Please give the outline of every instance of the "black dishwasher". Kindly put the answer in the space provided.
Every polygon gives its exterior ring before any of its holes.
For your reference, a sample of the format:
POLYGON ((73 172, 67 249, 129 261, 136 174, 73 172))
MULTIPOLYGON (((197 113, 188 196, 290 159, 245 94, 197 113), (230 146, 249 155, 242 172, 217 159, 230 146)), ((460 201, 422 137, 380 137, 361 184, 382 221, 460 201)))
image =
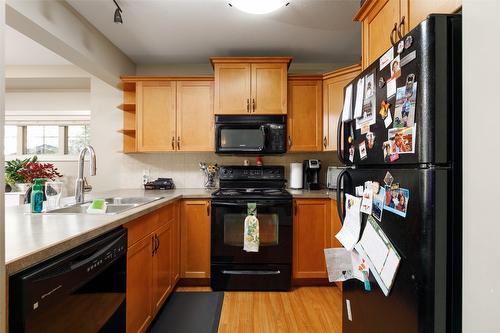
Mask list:
POLYGON ((125 332, 126 304, 126 267, 127 233, 126 229, 119 228, 79 246, 69 251, 10 277, 9 284, 9 332, 69 332, 73 333, 86 332, 125 332))

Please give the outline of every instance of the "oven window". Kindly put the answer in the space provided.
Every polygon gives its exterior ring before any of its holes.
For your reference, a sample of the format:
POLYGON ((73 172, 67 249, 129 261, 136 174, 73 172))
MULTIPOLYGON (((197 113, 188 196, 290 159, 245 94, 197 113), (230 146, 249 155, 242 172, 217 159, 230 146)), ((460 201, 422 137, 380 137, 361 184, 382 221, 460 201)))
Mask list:
MULTIPOLYGON (((240 214, 228 213, 224 215, 224 245, 243 247, 244 223, 247 214, 240 214)), ((260 246, 276 246, 279 242, 278 236, 279 218, 277 213, 273 214, 258 214, 257 217, 259 221, 259 226, 260 246)))
POLYGON ((262 130, 258 128, 254 128, 250 129, 246 128, 242 129, 228 129, 222 128, 220 131, 220 147, 223 149, 236 149, 257 150, 261 150, 264 145, 264 135, 262 130))

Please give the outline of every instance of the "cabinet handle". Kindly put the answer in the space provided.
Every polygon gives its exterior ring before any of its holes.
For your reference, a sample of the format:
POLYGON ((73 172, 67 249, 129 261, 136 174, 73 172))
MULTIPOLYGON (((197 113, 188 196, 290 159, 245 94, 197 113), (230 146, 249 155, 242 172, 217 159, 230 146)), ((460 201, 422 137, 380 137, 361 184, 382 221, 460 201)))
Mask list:
POLYGON ((256 106, 255 99, 252 99, 252 108, 253 112, 255 112, 256 106))
POLYGON ((151 242, 152 246, 152 256, 154 256, 156 247, 155 237, 153 234, 151 242))
POLYGON ((326 150, 327 147, 327 137, 325 136, 323 140, 323 145, 326 150))
POLYGON ((247 113, 250 113, 250 99, 247 99, 247 113))
POLYGON ((294 214, 296 217, 298 208, 296 201, 294 201, 294 214))
POLYGON ((207 216, 210 216, 210 204, 208 201, 206 204, 207 214, 207 216))
POLYGON ((159 237, 155 234, 155 236, 157 243, 155 251, 156 253, 159 248, 160 246, 160 241, 159 237))
POLYGON ((175 150, 175 138, 176 137, 172 136, 172 142, 171 140, 172 150, 175 150))
POLYGON ((396 42, 395 42, 393 37, 395 33, 397 36, 397 23, 394 23, 394 28, 391 30, 390 37, 391 44, 394 46, 396 45, 396 42))
POLYGON ((397 34, 400 40, 401 39, 403 38, 403 33, 401 31, 401 27, 404 27, 405 23, 405 16, 403 16, 400 22, 397 30, 397 34))
POLYGON ((182 149, 181 148, 181 140, 180 136, 178 136, 177 145, 178 150, 182 149))
POLYGON ((290 149, 292 145, 292 143, 291 136, 289 134, 288 139, 288 145, 290 149))

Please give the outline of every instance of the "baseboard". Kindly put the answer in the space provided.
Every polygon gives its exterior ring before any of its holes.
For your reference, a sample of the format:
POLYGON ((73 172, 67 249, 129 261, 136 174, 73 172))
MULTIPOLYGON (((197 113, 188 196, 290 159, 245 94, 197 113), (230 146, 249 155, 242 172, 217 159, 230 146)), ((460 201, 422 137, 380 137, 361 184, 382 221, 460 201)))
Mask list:
POLYGON ((208 286, 209 288, 210 284, 210 279, 208 278, 181 278, 179 281, 178 286, 184 286, 182 287, 191 286, 204 286, 202 287, 208 286))

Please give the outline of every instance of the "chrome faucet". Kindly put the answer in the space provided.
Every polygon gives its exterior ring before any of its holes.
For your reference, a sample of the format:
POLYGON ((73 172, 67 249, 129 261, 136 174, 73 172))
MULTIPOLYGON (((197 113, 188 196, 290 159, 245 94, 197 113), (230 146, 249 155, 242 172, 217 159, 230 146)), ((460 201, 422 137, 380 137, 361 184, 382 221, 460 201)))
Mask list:
POLYGON ((84 172, 84 160, 87 150, 90 154, 90 175, 92 176, 96 175, 96 155, 94 150, 92 146, 87 145, 81 149, 79 154, 78 177, 76 180, 75 189, 75 199, 76 203, 84 203, 85 182, 83 174, 84 172))

